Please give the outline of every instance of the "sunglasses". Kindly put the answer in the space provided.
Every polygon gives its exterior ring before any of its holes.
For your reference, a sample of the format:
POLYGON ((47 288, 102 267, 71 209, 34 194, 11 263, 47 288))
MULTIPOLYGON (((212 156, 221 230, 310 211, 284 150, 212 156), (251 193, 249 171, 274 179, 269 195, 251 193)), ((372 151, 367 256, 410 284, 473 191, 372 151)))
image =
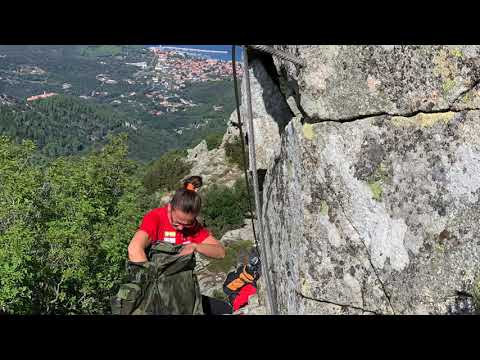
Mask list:
POLYGON ((171 210, 170 213, 172 224, 174 227, 181 226, 185 228, 193 228, 196 224, 196 220, 192 220, 194 221, 190 223, 184 223, 177 221, 177 220, 174 216, 174 210, 171 210))

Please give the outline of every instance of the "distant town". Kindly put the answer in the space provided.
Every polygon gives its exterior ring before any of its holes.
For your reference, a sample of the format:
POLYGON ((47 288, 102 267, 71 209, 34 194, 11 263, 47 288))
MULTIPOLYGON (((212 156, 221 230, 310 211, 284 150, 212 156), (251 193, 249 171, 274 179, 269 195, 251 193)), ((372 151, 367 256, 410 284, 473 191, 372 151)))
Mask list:
MULTIPOLYGON (((185 53, 177 50, 167 50, 153 47, 148 49, 155 54, 156 60, 155 70, 161 73, 172 73, 175 80, 174 86, 178 89, 186 86, 187 82, 195 82, 216 81, 231 77, 233 71, 231 62, 219 60, 209 59, 185 55, 185 53)), ((241 77, 241 68, 237 62, 237 73, 241 77)), ((155 76, 154 81, 160 81, 155 76)))
MULTIPOLYGON (((197 106, 189 99, 182 97, 181 93, 189 84, 213 81, 219 81, 231 79, 233 74, 232 65, 230 61, 211 59, 186 53, 180 49, 170 49, 151 47, 147 50, 154 56, 149 56, 150 61, 144 61, 132 62, 124 61, 123 64, 129 66, 138 68, 132 72, 132 77, 124 78, 113 78, 109 73, 99 73, 94 77, 100 85, 99 89, 93 90, 89 93, 79 95, 80 98, 87 99, 95 97, 108 98, 112 94, 109 90, 110 86, 125 84, 132 85, 146 85, 146 89, 141 94, 136 91, 125 92, 107 100, 113 105, 135 102, 135 96, 144 96, 150 100, 152 105, 144 110, 155 116, 159 116, 167 112, 174 112, 184 110, 189 107, 197 106)), ((36 66, 22 66, 14 72, 20 75, 44 75, 45 71, 36 66)), ((49 92, 44 89, 42 93, 38 93, 27 98, 28 102, 34 101, 57 95, 58 92, 49 92)), ((62 83, 61 88, 66 94, 72 91, 72 83, 62 83)), ((237 63, 237 74, 240 79, 242 75, 242 67, 237 63)), ((223 110, 220 104, 213 107, 215 111, 223 110)), ((106 65, 105 61, 99 59, 99 65, 106 65)))

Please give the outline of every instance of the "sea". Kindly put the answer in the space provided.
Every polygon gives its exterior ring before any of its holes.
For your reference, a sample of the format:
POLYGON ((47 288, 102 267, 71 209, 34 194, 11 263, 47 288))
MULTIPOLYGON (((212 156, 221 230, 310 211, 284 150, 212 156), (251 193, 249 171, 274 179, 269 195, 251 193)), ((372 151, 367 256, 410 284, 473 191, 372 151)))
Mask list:
MULTIPOLYGON (((196 52, 193 50, 185 50, 186 53, 197 56, 210 59, 222 60, 227 61, 231 61, 232 55, 232 45, 173 45, 169 44, 164 46, 173 47, 185 49, 209 50, 227 52, 225 53, 212 53, 196 52)), ((238 46, 236 48, 236 60, 239 61, 241 60, 242 48, 238 46)), ((163 45, 146 45, 149 47, 160 47, 163 45)))

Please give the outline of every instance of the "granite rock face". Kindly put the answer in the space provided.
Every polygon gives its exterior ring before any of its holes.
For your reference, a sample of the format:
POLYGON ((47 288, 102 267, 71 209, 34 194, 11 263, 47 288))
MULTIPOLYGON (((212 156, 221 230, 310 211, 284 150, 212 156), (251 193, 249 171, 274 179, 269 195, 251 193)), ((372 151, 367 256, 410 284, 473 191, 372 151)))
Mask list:
POLYGON ((267 190, 264 194, 264 220, 278 305, 284 313, 356 313, 360 312, 383 313, 448 313, 460 293, 470 293, 480 261, 480 179, 480 143, 477 139, 480 129, 480 111, 435 114, 423 120, 382 116, 341 124, 330 123, 302 124, 297 118, 288 126, 279 161, 267 173, 267 190))
POLYGON ((278 149, 268 162, 263 191, 263 219, 267 250, 266 257, 273 284, 274 299, 279 314, 453 314, 474 312, 472 293, 476 276, 480 268, 480 91, 480 46, 275 46, 307 60, 304 69, 274 58, 277 79, 284 101, 291 108, 281 114, 297 114, 282 131, 278 149))
POLYGON ((278 48, 289 52, 305 60, 308 64, 304 69, 282 60, 274 59, 282 83, 296 95, 299 107, 303 113, 315 121, 324 120, 347 120, 367 116, 384 114, 397 115, 409 115, 418 111, 429 112, 447 110, 480 81, 480 46, 329 46, 277 46, 278 48))
MULTIPOLYGON (((291 120, 292 116, 290 109, 281 92, 279 87, 274 81, 263 63, 258 59, 253 59, 250 64, 250 84, 252 104, 252 118, 254 126, 255 147, 256 157, 257 169, 267 169, 269 164, 279 151, 280 135, 287 123, 291 120)), ((242 95, 241 116, 244 134, 248 134, 248 125, 246 103, 245 99, 246 89, 246 83, 242 80, 242 95)))

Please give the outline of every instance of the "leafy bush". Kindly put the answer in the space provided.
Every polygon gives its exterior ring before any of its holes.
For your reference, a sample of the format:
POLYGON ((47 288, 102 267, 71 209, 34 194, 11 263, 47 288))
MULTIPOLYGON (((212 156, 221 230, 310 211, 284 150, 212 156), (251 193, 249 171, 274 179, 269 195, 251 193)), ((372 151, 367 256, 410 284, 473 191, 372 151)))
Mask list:
POLYGON ((80 158, 61 158, 40 168, 29 161, 35 149, 30 141, 19 145, 4 137, 0 138, 0 238, 0 311, 18 314, 101 314, 110 312, 109 298, 124 279, 127 246, 143 215, 147 210, 139 200, 143 193, 141 181, 137 179, 138 167, 127 159, 126 137, 111 137, 108 144, 99 151, 80 158))
POLYGON ((172 150, 163 155, 151 165, 144 177, 143 182, 146 189, 150 194, 158 190, 165 191, 170 191, 179 187, 180 180, 190 173, 191 165, 185 161, 186 151, 184 150, 172 150))
POLYGON ((224 133, 212 133, 205 138, 207 145, 207 149, 210 150, 214 149, 219 147, 222 141, 224 133))
POLYGON ((241 227, 244 222, 245 216, 249 209, 246 187, 243 179, 238 179, 232 189, 222 185, 212 185, 203 196, 204 200, 204 204, 202 208, 202 215, 208 229, 213 232, 214 236, 219 239, 228 231, 241 227))
MULTIPOLYGON (((229 142, 225 144, 225 153, 227 160, 230 164, 234 164, 240 167, 240 169, 244 169, 242 144, 240 137, 236 136, 233 141, 229 142)), ((249 165, 248 156, 248 150, 246 147, 246 163, 247 169, 249 165)))

